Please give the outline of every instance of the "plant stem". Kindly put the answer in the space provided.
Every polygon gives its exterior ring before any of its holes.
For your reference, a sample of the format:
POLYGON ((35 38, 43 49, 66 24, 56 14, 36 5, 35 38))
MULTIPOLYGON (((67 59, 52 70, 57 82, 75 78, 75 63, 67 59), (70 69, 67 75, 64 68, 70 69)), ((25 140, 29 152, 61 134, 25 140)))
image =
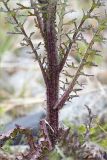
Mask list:
POLYGON ((55 109, 54 111, 54 107, 57 101, 58 101, 59 89, 59 65, 58 56, 57 43, 57 39, 55 27, 56 13, 56 8, 57 2, 55 1, 50 1, 50 5, 49 3, 47 10, 47 15, 44 15, 47 17, 44 17, 44 33, 45 43, 45 47, 47 51, 47 56, 48 68, 47 73, 48 71, 48 78, 46 86, 47 88, 47 119, 49 123, 49 125, 53 128, 54 132, 55 133, 53 133, 49 131, 49 135, 52 145, 54 146, 56 142, 58 135, 58 109, 55 109))

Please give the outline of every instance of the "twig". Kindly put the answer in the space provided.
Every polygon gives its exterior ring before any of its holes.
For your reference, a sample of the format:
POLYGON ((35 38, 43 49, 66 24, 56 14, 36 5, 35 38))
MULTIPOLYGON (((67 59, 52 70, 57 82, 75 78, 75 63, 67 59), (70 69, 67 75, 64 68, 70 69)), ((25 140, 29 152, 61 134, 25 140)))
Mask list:
POLYGON ((35 5, 33 0, 30 0, 31 6, 34 10, 34 13, 37 19, 38 24, 42 37, 44 37, 44 26, 42 18, 41 18, 39 13, 36 7, 33 6, 35 5))
POLYGON ((68 46, 63 58, 60 63, 59 66, 59 72, 61 72, 64 66, 68 56, 74 43, 75 43, 77 36, 81 29, 83 25, 86 20, 87 19, 91 16, 90 15, 94 9, 94 7, 91 7, 89 11, 87 12, 87 16, 86 14, 84 18, 84 15, 77 29, 76 28, 73 36, 73 37, 68 46))
MULTIPOLYGON (((13 18, 15 22, 18 26, 23 34, 25 36, 26 40, 30 46, 33 52, 34 53, 37 60, 39 64, 40 68, 42 72, 45 83, 47 83, 47 76, 42 64, 39 57, 37 52, 31 40, 31 37, 30 39, 26 33, 25 29, 24 29, 23 25, 20 24, 17 19, 15 15, 13 14, 10 15, 13 17, 13 18)), ((7 4, 7 2, 3 1, 4 6, 6 7, 7 11, 11 13, 12 12, 9 8, 7 4)))
POLYGON ((55 110, 56 108, 61 109, 62 108, 64 104, 67 100, 69 96, 69 94, 73 91, 74 87, 77 82, 77 80, 81 74, 80 74, 82 69, 83 69, 84 66, 86 61, 89 56, 89 51, 92 46, 93 46, 94 42, 94 36, 95 38, 96 34, 98 34, 98 32, 97 30, 91 41, 89 44, 89 45, 84 55, 78 68, 72 81, 68 87, 68 88, 64 93, 59 101, 60 102, 57 102, 54 108, 55 110))

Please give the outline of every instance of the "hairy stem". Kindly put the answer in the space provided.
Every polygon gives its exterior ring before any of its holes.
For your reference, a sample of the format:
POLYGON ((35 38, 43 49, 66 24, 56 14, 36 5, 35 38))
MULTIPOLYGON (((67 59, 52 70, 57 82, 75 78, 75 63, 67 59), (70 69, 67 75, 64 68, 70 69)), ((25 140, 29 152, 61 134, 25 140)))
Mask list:
POLYGON ((57 101, 58 101, 59 81, 58 57, 57 44, 57 40, 55 26, 56 12, 56 8, 57 2, 55 1, 50 1, 47 8, 47 13, 45 14, 44 21, 44 33, 45 43, 45 47, 47 51, 48 71, 47 69, 48 75, 47 92, 47 119, 49 123, 49 125, 53 128, 54 132, 54 133, 49 132, 50 139, 53 146, 55 145, 57 137, 58 137, 58 109, 55 109, 54 111, 54 107, 57 101))

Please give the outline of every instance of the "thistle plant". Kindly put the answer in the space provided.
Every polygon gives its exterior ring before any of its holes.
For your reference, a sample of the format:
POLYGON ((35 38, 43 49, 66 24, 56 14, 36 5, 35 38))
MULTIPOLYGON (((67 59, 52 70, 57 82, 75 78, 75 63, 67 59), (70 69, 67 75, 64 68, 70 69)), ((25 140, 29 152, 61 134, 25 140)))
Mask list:
MULTIPOLYGON (((14 32, 11 32, 11 34, 19 34, 23 36, 21 44, 23 46, 27 46, 31 48, 31 53, 35 55, 35 59, 36 59, 40 67, 43 77, 46 88, 47 115, 46 120, 41 121, 43 134, 45 134, 48 144, 47 148, 53 149, 58 141, 59 135, 59 112, 64 106, 67 101, 72 101, 72 99, 78 96, 78 91, 82 90, 82 84, 79 83, 79 76, 93 76, 83 72, 84 68, 88 66, 93 67, 98 65, 94 61, 99 54, 100 51, 96 48, 96 44, 104 42, 105 40, 102 33, 107 28, 107 22, 106 18, 102 18, 95 11, 104 5, 102 1, 98 0, 92 0, 89 9, 86 11, 83 10, 83 14, 81 20, 76 19, 72 19, 65 24, 64 23, 64 19, 67 14, 71 14, 75 11, 72 10, 66 11, 67 6, 71 4, 66 0, 28 0, 29 6, 24 5, 22 2, 18 3, 16 1, 16 8, 10 8, 9 4, 11 0, 1 0, 4 7, 0 9, 7 13, 8 20, 14 27, 14 32), (27 32, 25 28, 25 24, 28 18, 32 18, 34 27, 39 29, 43 42, 41 42, 36 45, 33 42, 33 38, 35 34, 35 30, 29 34, 27 32), (75 44, 75 50, 77 55, 80 55, 80 63, 75 65, 72 61, 68 61, 69 55, 72 51, 75 44), (97 26, 95 28, 92 24, 88 24, 88 19, 96 19, 97 26), (87 40, 84 33, 88 32, 88 30, 91 34, 90 40, 87 40), (85 50, 83 51, 80 50, 80 42, 85 45, 85 50), (42 46, 44 46, 44 53, 40 54, 38 51, 42 46), (64 28, 68 25, 70 26, 66 34, 64 31, 64 28), (64 74, 66 77, 64 81, 60 78, 64 74), (68 69, 73 70, 72 74, 68 72, 68 69), (23 21, 21 20, 21 16, 24 16, 23 21)), ((32 150, 38 149, 31 145, 30 145, 32 150)), ((43 148, 39 146, 39 154, 43 148)), ((36 151, 32 153, 38 154, 36 151)), ((104 16, 106 17, 106 12, 104 16)))

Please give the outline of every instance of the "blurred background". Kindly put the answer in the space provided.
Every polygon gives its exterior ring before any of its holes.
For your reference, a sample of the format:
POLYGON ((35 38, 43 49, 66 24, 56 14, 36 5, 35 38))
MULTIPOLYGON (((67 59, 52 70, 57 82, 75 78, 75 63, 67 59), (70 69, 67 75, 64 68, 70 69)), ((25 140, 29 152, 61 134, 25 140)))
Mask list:
MULTIPOLYGON (((45 94, 45 87, 41 73, 38 65, 35 59, 34 55, 28 53, 30 48, 21 47, 20 43, 23 38, 19 35, 11 35, 7 32, 11 32, 13 28, 7 21, 6 14, 4 13, 0 13, 0 125, 13 121, 18 117, 21 117, 26 115, 31 114, 46 107, 45 94)), ((101 97, 107 98, 107 94, 106 94, 105 90, 107 86, 107 42, 98 46, 101 50, 101 57, 95 60, 100 67, 88 68, 84 69, 89 71, 89 73, 95 75, 94 77, 87 77, 80 80, 86 83, 83 91, 79 94, 84 96, 89 94, 93 92, 94 90, 99 89, 100 91, 99 97, 96 97, 96 94, 92 93, 91 100, 88 96, 88 100, 91 104, 93 99, 93 104, 101 97)), ((75 0, 69 3, 68 7, 76 11, 72 13, 72 17, 69 13, 64 20, 66 24, 71 18, 76 18, 80 21, 82 14, 82 9, 86 10, 89 8, 91 1, 89 0, 75 0)), ((25 25, 27 32, 31 31, 33 29, 32 24, 32 19, 29 18, 25 25)), ((36 34, 35 36, 34 43, 37 44, 42 41, 38 30, 35 28, 34 30, 36 34)), ((79 63, 79 57, 75 56, 75 51, 69 56, 74 62, 79 63)), ((99 11, 100 16, 104 17, 104 14, 106 7, 102 7, 99 11)), ((70 115, 70 118, 72 114, 69 110, 65 109, 66 111, 62 113, 62 118, 66 113, 65 117, 68 117, 67 111, 70 115)), ((78 107, 83 101, 84 97, 80 104, 79 98, 74 101, 78 107)), ((93 20, 87 22, 91 24, 96 27, 96 22, 93 18, 93 20)), ((16 1, 11 1, 11 7, 15 6, 16 1)), ((22 1, 23 5, 28 5, 28 1, 22 1)), ((84 46, 81 42, 80 47, 83 51, 85 46, 84 46)), ((78 110, 74 109, 72 112, 76 115, 78 110)), ((103 33, 105 38, 107 37, 107 33, 106 31, 103 33)), ((70 26, 65 27, 65 31, 69 30, 70 26)), ((90 34, 86 34, 87 38, 90 38, 90 34)), ((39 52, 42 54, 43 50, 42 47, 39 52)), ((103 99, 102 99, 101 103, 105 103, 103 99)), ((99 107, 103 113, 103 108, 102 110, 100 105, 99 107)), ((105 6, 107 3, 105 0, 105 6)), ((79 111, 78 114, 82 114, 79 111)), ((73 104, 71 103, 69 106, 73 104)))

